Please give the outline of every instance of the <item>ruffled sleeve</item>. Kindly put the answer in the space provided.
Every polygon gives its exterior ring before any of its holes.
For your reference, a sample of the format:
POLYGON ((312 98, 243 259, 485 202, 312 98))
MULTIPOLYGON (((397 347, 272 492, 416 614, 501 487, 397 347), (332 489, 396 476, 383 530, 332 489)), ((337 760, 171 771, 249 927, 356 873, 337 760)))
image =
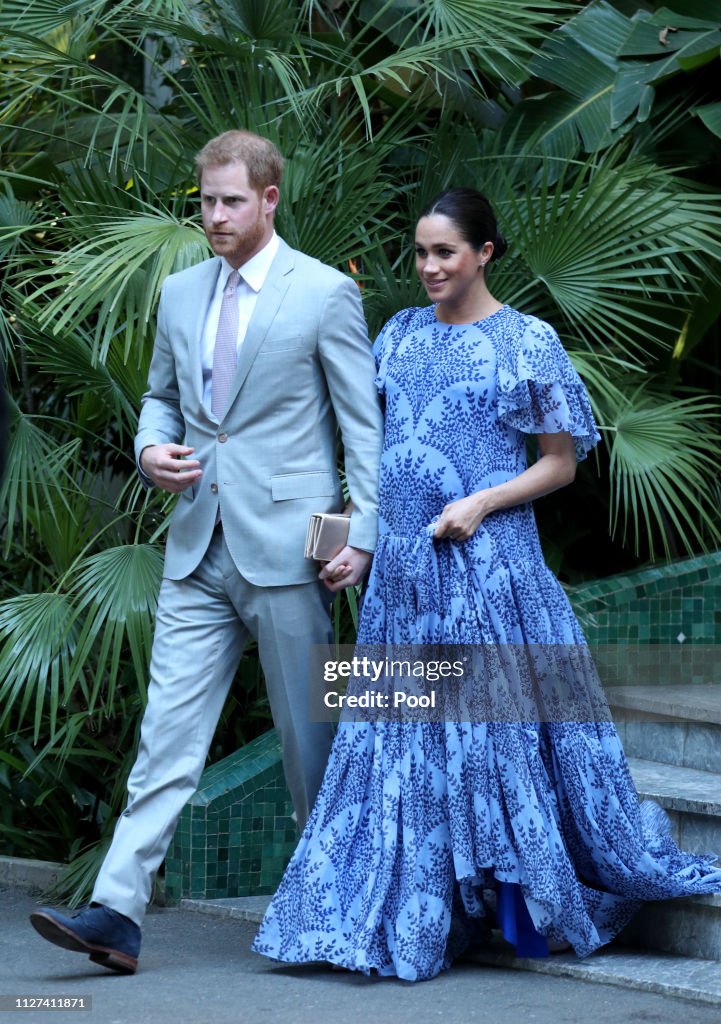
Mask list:
POLYGON ((498 415, 502 421, 524 433, 554 433, 566 431, 573 437, 577 460, 582 460, 601 439, 595 424, 587 392, 553 328, 543 321, 513 311, 508 329, 498 347, 498 415))

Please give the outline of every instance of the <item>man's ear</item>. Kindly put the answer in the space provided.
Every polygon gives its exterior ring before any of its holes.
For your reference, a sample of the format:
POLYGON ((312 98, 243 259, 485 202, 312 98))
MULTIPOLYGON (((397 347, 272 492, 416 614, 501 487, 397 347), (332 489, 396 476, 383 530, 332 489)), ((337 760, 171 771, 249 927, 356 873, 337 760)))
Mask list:
POLYGON ((280 197, 279 188, 274 185, 266 187, 263 193, 263 213, 268 214, 274 212, 278 204, 280 197))

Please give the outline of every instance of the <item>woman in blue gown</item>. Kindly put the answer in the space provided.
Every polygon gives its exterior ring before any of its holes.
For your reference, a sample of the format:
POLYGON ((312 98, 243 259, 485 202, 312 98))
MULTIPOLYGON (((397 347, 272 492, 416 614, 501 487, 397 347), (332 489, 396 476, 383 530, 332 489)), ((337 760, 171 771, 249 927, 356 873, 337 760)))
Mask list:
POLYGON ((475 720, 342 720, 315 808, 253 944, 256 951, 285 962, 326 961, 346 968, 415 980, 431 978, 496 926, 521 955, 541 955, 569 945, 583 957, 616 936, 644 900, 720 891, 721 871, 708 859, 677 850, 657 805, 639 802, 597 678, 584 659, 572 666, 573 652, 588 650, 565 594, 543 560, 531 502, 573 481, 576 464, 599 440, 584 387, 550 325, 498 302, 487 289, 484 266, 506 249, 488 202, 475 190, 453 189, 434 200, 419 219, 416 232, 416 268, 433 305, 401 311, 385 325, 374 347, 386 419, 380 486, 380 535, 361 611, 359 645, 473 645, 474 650, 553 652, 554 670, 567 681, 555 714, 503 713, 515 704, 512 689, 475 720), (527 466, 526 436, 535 435, 539 456, 527 466), (564 714, 579 694, 588 714, 564 714))

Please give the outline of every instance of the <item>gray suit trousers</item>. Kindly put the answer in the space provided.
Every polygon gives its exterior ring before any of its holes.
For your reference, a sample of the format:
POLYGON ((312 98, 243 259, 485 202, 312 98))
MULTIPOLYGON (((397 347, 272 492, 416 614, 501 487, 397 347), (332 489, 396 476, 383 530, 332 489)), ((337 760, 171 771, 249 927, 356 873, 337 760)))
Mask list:
POLYGON ((183 580, 164 579, 160 594, 152 656, 147 708, 142 723, 138 755, 128 782, 129 801, 117 824, 113 841, 98 876, 92 898, 141 923, 151 896, 153 877, 164 858, 183 806, 196 790, 223 705, 247 639, 256 639, 273 717, 282 745, 284 769, 300 827, 305 824, 320 786, 333 737, 331 724, 309 721, 310 646, 331 642, 330 594, 320 582, 274 587, 257 587, 241 577, 229 553, 220 527, 214 533, 208 551, 195 572, 183 580))

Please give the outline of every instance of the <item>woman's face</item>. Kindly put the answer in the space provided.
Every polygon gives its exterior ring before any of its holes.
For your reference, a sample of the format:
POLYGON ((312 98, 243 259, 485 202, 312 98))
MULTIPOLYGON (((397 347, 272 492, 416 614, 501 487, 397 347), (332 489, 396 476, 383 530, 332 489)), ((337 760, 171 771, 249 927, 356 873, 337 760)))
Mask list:
POLYGON ((415 240, 416 260, 416 269, 429 297, 433 302, 453 306, 468 298, 483 278, 480 268, 488 261, 493 250, 493 244, 488 242, 479 250, 474 249, 460 234, 453 221, 440 213, 421 218, 417 224, 415 240))

